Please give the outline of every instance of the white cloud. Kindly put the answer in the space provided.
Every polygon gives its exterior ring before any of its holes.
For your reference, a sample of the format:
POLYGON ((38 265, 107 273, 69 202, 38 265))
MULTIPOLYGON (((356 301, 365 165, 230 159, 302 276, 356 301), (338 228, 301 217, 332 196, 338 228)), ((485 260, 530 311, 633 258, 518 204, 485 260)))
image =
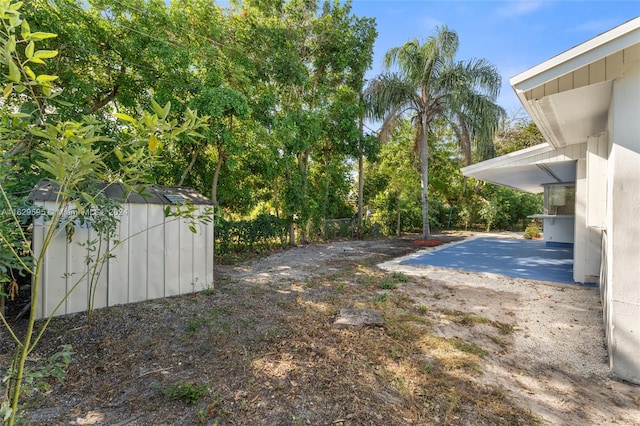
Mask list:
POLYGON ((607 31, 611 29, 620 23, 619 21, 612 19, 608 18, 606 19, 592 20, 586 21, 570 29, 571 32, 601 33, 607 31))
POLYGON ((513 1, 509 1, 502 3, 502 6, 496 12, 501 16, 509 18, 516 18, 533 13, 543 7, 544 3, 543 1, 524 1, 517 0, 513 1))
POLYGON ((427 16, 423 20, 422 18, 422 23, 424 30, 423 32, 428 35, 434 35, 436 27, 441 27, 445 25, 444 22, 432 17, 427 16))

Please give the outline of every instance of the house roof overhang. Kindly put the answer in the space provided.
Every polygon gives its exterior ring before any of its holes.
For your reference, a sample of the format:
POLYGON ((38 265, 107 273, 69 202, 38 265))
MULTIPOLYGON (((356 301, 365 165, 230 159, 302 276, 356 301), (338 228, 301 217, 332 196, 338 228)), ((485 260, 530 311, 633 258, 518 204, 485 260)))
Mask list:
POLYGON ((548 142, 555 147, 585 142, 587 137, 606 131, 613 84, 613 80, 623 77, 624 69, 623 64, 631 58, 640 55, 640 16, 556 56, 510 79, 510 83, 524 107, 532 118, 548 142))
POLYGON ((461 169, 463 175, 529 192, 541 192, 546 184, 575 182, 575 156, 565 156, 566 148, 586 143, 587 137, 607 132, 613 85, 613 80, 624 77, 624 63, 640 59, 640 16, 556 56, 510 79, 510 83, 524 107, 540 130, 547 143, 472 165, 461 169))
POLYGON ((465 167, 461 170, 464 175, 499 185, 534 193, 543 192, 544 185, 555 184, 571 184, 575 182, 576 168, 576 161, 564 155, 559 155, 554 148, 546 143, 514 152, 479 163, 465 167))

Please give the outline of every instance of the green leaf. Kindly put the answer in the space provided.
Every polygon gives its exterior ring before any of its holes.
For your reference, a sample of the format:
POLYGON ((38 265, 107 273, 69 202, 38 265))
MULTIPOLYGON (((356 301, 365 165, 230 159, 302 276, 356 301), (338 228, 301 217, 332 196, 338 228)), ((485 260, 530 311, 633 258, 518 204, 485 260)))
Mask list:
POLYGON ((10 81, 15 82, 20 82, 21 77, 19 68, 18 67, 13 60, 9 60, 9 75, 8 77, 10 81))
POLYGON ((114 152, 117 158, 120 162, 123 162, 124 160, 124 156, 122 152, 119 148, 115 147, 114 150, 114 152))
POLYGON ((58 99, 53 99, 52 101, 62 106, 68 107, 72 107, 75 105, 69 102, 58 99))
POLYGON ((12 93, 13 89, 13 83, 9 83, 4 89, 3 91, 3 95, 5 99, 12 93))
POLYGON ((17 2, 9 6, 9 10, 13 11, 17 11, 18 10, 22 7, 23 3, 23 2, 19 1, 21 2, 17 2))
POLYGON ((31 33, 29 23, 25 20, 24 19, 21 25, 21 35, 24 40, 27 40, 29 37, 31 33))
POLYGON ((53 137, 48 134, 38 129, 29 129, 28 132, 35 136, 41 137, 46 139, 50 139, 53 137))
POLYGON ((58 55, 58 51, 54 50, 39 50, 34 53, 33 59, 47 59, 52 58, 58 55))
POLYGON ((164 119, 165 117, 162 116, 163 110, 161 106, 153 99, 151 99, 152 106, 154 111, 160 118, 164 119))
POLYGON ((191 232, 195 234, 197 233, 197 230, 195 226, 196 225, 190 224, 188 227, 191 232))
POLYGON ((35 74, 31 69, 30 67, 26 66, 25 65, 24 70, 25 72, 30 79, 34 80, 36 79, 36 75, 35 74))
POLYGON ((157 136, 154 134, 152 134, 149 139, 149 149, 152 153, 156 151, 159 143, 157 136))
POLYGON ((168 101, 162 110, 162 115, 160 116, 162 119, 166 119, 170 111, 171 105, 170 101, 168 101))
POLYGON ((97 204, 94 198, 88 194, 83 192, 81 194, 84 199, 91 205, 95 205, 97 204))
POLYGON ((28 118, 32 116, 30 114, 22 113, 14 113, 9 115, 11 116, 9 117, 16 118, 28 118))
POLYGON ((33 40, 37 41, 46 39, 50 38, 54 38, 58 36, 54 33, 36 32, 35 33, 31 33, 29 37, 29 40, 33 40))
POLYGON ((14 52, 15 52, 16 46, 16 40, 14 35, 12 35, 8 38, 6 46, 6 51, 10 54, 14 52))
MULTIPOLYGON (((35 49, 35 45, 33 41, 32 42, 31 40, 25 49, 25 56, 29 59, 33 58, 35 49)), ((23 24, 27 22, 25 20, 25 22, 23 24)))
POLYGON ((124 121, 130 122, 135 124, 136 122, 136 120, 132 117, 126 114, 122 113, 116 113, 112 114, 117 118, 124 121))
POLYGON ((58 79, 58 76, 48 75, 43 74, 36 77, 36 81, 40 83, 54 81, 58 79))

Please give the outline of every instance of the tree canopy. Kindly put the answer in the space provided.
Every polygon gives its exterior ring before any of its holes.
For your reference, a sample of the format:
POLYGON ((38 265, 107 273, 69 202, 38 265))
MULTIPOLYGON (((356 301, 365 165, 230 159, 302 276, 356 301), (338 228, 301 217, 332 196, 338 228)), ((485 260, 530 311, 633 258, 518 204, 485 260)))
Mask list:
MULTIPOLYGON (((393 193, 406 172, 384 166, 401 150, 391 136, 406 141, 412 127, 411 148, 404 150, 407 177, 416 172, 415 188, 400 191, 406 207, 415 213, 413 196, 420 193, 423 234, 428 238, 431 224, 439 229, 443 224, 438 215, 443 206, 466 204, 478 216, 479 207, 471 202, 482 190, 470 193, 458 181, 458 167, 530 142, 518 141, 520 127, 509 124, 495 101, 500 82, 496 68, 484 59, 459 60, 457 33, 444 26, 422 41, 412 40, 388 51, 384 59, 388 70, 369 82, 364 79, 372 64, 373 46, 377 36, 375 19, 354 15, 350 3, 334 0, 238 1, 224 7, 210 1, 189 0, 167 3, 160 0, 32 0, 20 9, 35 31, 40 30, 58 35, 40 41, 42 52, 58 51, 54 64, 56 79, 43 89, 55 95, 47 107, 7 96, 0 105, 3 111, 32 114, 45 123, 53 119, 81 121, 86 116, 100 125, 107 137, 101 144, 105 165, 119 165, 118 155, 129 156, 135 148, 123 142, 126 130, 112 118, 114 113, 132 117, 142 111, 169 106, 167 120, 174 120, 190 109, 204 117, 207 124, 193 135, 183 134, 157 141, 158 161, 145 169, 146 178, 156 183, 194 187, 217 203, 219 218, 241 219, 269 213, 288 222, 292 243, 322 236, 322 224, 326 219, 356 217, 361 232, 376 203, 393 193), (367 118, 381 121, 382 127, 376 136, 363 126, 367 118), (499 123, 503 123, 498 139, 493 138, 499 123)), ((3 144, 3 155, 22 171, 14 191, 26 191, 49 173, 36 162, 37 150, 43 148, 43 141, 28 136, 3 144)), ((31 64, 34 74, 43 72, 42 64, 31 64)), ((6 129, 11 118, 3 116, 6 129)))

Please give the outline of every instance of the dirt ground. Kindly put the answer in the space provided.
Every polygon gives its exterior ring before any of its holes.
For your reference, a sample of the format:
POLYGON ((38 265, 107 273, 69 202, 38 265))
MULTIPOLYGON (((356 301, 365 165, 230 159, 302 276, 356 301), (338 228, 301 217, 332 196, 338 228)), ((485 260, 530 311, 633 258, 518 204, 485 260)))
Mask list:
MULTIPOLYGON (((324 425, 640 425, 640 387, 612 379, 609 374, 598 289, 507 278, 495 275, 400 265, 400 258, 424 249, 407 238, 336 242, 297 247, 234 266, 217 265, 215 287, 202 293, 98 310, 90 326, 84 313, 54 319, 31 359, 32 373, 65 344, 72 345, 73 354, 62 384, 50 376, 35 380, 24 400, 23 423, 38 425, 159 425, 324 425), (333 328, 334 322, 344 308, 367 308, 383 312, 384 326, 333 328)), ((8 334, 0 331, 0 370, 9 363, 11 346, 8 334)), ((453 244, 470 235, 452 233, 436 237, 453 244)))

